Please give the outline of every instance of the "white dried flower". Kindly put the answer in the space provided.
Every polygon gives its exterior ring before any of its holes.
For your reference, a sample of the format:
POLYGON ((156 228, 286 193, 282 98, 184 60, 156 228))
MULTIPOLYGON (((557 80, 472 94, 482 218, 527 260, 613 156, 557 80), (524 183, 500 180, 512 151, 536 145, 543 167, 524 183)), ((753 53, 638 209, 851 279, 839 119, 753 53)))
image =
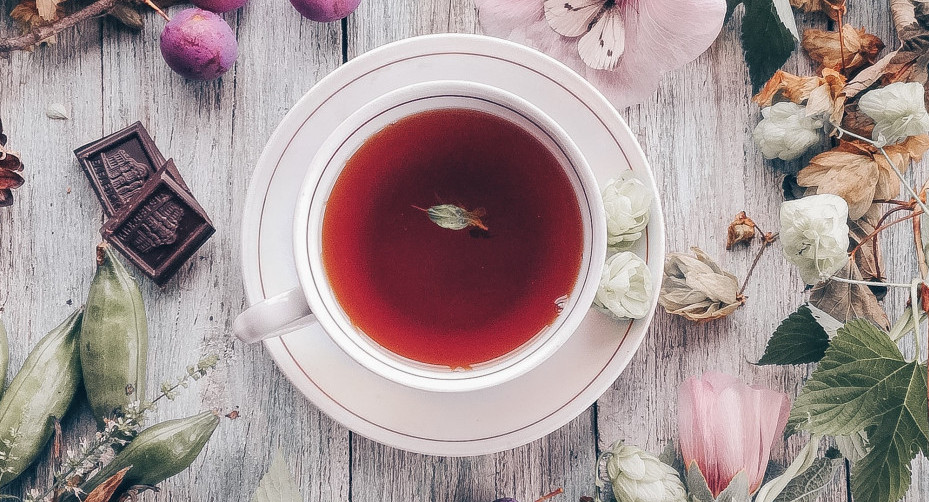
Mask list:
POLYGON ((607 471, 610 478, 614 495, 617 502, 687 502, 686 491, 678 473, 670 466, 662 462, 656 457, 634 446, 628 446, 619 442, 613 446, 607 465, 607 471))
POLYGON ((603 189, 602 196, 607 218, 608 244, 613 250, 628 250, 636 241, 640 239, 649 221, 652 196, 645 184, 634 176, 633 171, 626 171, 617 179, 611 179, 603 189))
POLYGON ((798 267, 801 276, 807 284, 816 284, 837 272, 848 261, 849 229, 847 224, 848 214, 848 205, 843 198, 830 194, 820 194, 782 203, 780 210, 781 238, 784 254, 789 261, 798 267))
POLYGON ((652 288, 650 272, 647 265, 642 259, 632 252, 623 251, 610 256, 606 261, 601 277, 599 288, 595 297, 594 305, 601 309, 609 312, 620 318, 640 319, 648 315, 652 296, 652 288))
POLYGON ((805 107, 789 101, 784 101, 762 109, 763 118, 753 131, 753 139, 761 149, 763 156, 768 159, 779 158, 783 160, 793 160, 801 156, 812 146, 820 142, 823 136, 823 120, 820 116, 808 117, 805 107))
POLYGON ((929 115, 926 111, 924 97, 925 92, 922 84, 915 82, 895 82, 884 87, 872 90, 861 96, 858 105, 860 110, 875 121, 875 126, 871 138, 882 144, 892 144, 900 142, 908 137, 929 132, 929 115))

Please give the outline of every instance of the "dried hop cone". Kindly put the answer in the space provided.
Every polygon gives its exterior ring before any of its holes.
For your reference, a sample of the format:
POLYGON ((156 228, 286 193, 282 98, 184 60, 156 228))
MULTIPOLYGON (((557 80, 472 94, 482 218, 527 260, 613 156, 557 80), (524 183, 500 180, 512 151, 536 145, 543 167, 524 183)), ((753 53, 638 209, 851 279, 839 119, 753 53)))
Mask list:
POLYGON ((686 491, 677 471, 654 456, 634 446, 624 445, 621 441, 612 446, 607 463, 607 469, 616 502, 687 502, 686 491))
POLYGON ((694 257, 679 253, 670 253, 666 260, 664 269, 665 275, 658 301, 669 313, 682 316, 692 321, 708 321, 728 316, 744 303, 744 297, 739 294, 739 283, 734 275, 721 269, 703 250, 693 247, 694 257))

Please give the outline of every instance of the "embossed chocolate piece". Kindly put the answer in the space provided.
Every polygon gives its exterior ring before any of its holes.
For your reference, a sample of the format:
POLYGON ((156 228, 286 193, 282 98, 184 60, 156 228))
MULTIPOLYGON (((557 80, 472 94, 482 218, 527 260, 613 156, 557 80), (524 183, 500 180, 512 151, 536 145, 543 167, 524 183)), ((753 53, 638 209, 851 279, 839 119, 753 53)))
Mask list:
MULTIPOLYGON (((139 121, 128 127, 94 142, 90 143, 75 150, 75 154, 99 198, 107 216, 113 216, 134 197, 143 186, 166 162, 163 156, 144 127, 139 121)), ((170 174, 185 190, 189 192, 173 162, 168 161, 171 165, 167 167, 170 174)))
POLYGON ((107 222, 101 230, 101 234, 147 275, 163 286, 180 267, 215 232, 211 221, 197 202, 166 168, 160 170, 139 189, 133 199, 127 203, 122 211, 107 222))

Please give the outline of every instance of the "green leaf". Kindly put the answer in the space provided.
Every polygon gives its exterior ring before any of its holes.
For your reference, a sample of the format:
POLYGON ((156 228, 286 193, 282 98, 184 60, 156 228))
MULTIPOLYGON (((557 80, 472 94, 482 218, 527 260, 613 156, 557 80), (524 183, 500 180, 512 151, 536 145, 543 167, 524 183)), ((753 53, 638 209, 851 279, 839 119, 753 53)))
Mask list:
POLYGON ((800 423, 802 428, 814 433, 833 435, 845 435, 862 430, 878 421, 881 415, 888 412, 888 398, 892 396, 901 402, 914 367, 906 363, 897 347, 884 332, 866 320, 856 320, 846 324, 832 341, 824 357, 803 388, 791 411, 791 420, 800 423))
POLYGON ((838 469, 845 464, 842 458, 817 458, 806 471, 790 481, 781 493, 775 498, 773 502, 815 502, 826 487, 833 479, 838 469))
POLYGON ((745 10, 742 25, 742 43, 754 93, 758 91, 788 59, 796 47, 796 42, 799 38, 794 17, 787 0, 744 0, 745 10))
POLYGON ((813 315, 809 307, 804 304, 780 324, 769 340, 764 354, 757 364, 762 365, 773 365, 800 364, 818 362, 823 356, 829 345, 829 336, 813 315))
POLYGON ((746 474, 744 470, 738 472, 728 485, 718 496, 714 498, 700 469, 695 461, 690 464, 686 474, 686 480, 687 490, 690 496, 691 502, 750 502, 751 498, 749 492, 749 482, 746 474))
POLYGON ((760 487, 755 496, 755 502, 776 502, 780 496, 793 480, 803 475, 814 465, 822 436, 816 435, 812 435, 810 441, 799 451, 797 456, 783 473, 760 487))
POLYGON ((295 481, 282 452, 278 450, 273 459, 268 471, 261 480, 252 498, 252 502, 302 502, 303 498, 295 481))
POLYGON ((856 502, 895 502, 904 495, 910 483, 910 463, 918 451, 929 452, 929 401, 927 394, 926 367, 915 362, 907 362, 887 334, 866 320, 857 320, 847 323, 832 341, 822 360, 800 393, 791 412, 791 421, 802 428, 818 434, 847 435, 867 429, 870 450, 854 467, 852 474, 852 491, 856 502))
POLYGON ((919 451, 929 452, 929 425, 927 393, 926 366, 913 363, 906 365, 913 370, 909 374, 909 381, 903 402, 888 411, 873 432, 873 436, 869 437, 870 451, 853 467, 851 475, 852 494, 857 502, 895 502, 905 495, 911 483, 911 470, 910 463, 919 451))

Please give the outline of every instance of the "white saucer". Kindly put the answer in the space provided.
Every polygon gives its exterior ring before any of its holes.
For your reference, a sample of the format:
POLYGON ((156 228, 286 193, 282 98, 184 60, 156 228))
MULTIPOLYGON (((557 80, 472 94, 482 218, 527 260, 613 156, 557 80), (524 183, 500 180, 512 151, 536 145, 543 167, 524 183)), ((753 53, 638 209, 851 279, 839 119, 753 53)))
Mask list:
MULTIPOLYGON (((618 113, 591 85, 557 61, 531 49, 502 40, 474 35, 433 35, 402 40, 357 57, 319 82, 294 106, 270 138, 255 170, 245 205, 243 227, 243 272, 249 302, 254 303, 299 285, 292 250, 292 223, 295 203, 306 169, 317 148, 333 129, 360 106, 389 91, 418 82, 437 80, 467 80, 495 86, 523 97, 543 110, 568 132, 586 156, 601 184, 630 168, 655 193, 651 222, 636 252, 647 260, 656 289, 651 308, 656 306, 664 256, 663 220, 653 177, 641 149, 618 113)), ((578 330, 560 350, 534 370, 514 380, 495 387, 467 393, 432 393, 405 387, 382 378, 358 365, 335 345, 317 325, 264 343, 267 349, 286 376, 318 408, 353 431, 378 442, 406 450, 434 455, 461 456, 492 453, 520 446, 551 433, 576 417, 600 397, 622 372, 643 339, 652 316, 633 322, 616 322, 592 309, 578 330)))

